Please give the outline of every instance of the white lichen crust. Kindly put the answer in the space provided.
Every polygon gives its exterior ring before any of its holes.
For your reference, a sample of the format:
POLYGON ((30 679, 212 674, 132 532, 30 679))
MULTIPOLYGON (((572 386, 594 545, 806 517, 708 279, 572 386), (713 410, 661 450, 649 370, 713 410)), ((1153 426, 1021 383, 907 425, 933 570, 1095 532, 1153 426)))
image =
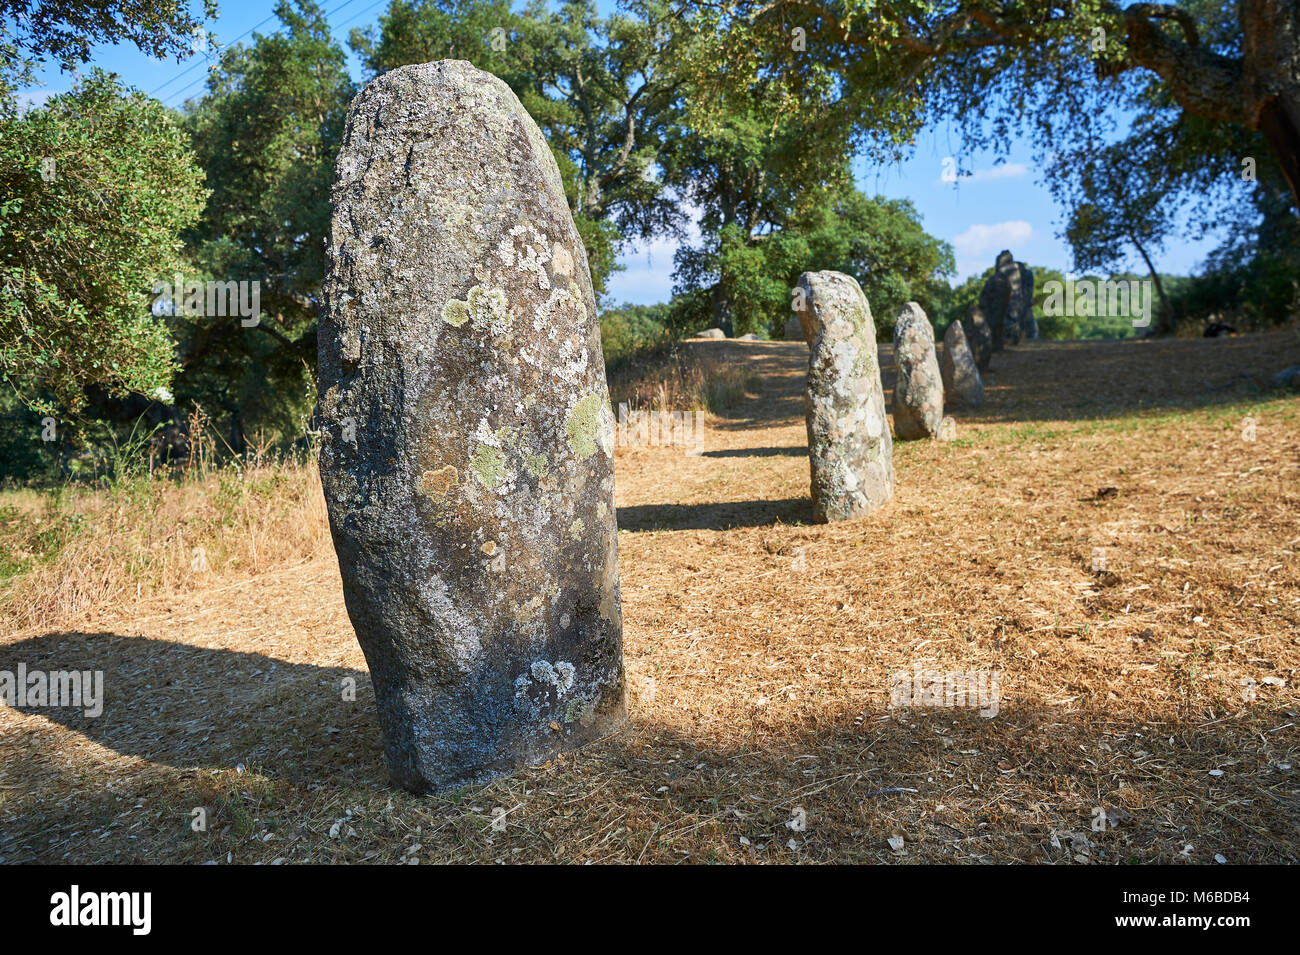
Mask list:
POLYGON ((370 82, 351 103, 337 165, 319 334, 321 471, 348 611, 370 667, 390 769, 399 784, 416 791, 434 791, 492 778, 609 732, 625 719, 610 414, 595 305, 584 247, 569 213, 554 158, 536 126, 506 84, 462 61, 441 61, 399 68, 370 82), (355 421, 355 442, 342 440, 343 420, 355 421))

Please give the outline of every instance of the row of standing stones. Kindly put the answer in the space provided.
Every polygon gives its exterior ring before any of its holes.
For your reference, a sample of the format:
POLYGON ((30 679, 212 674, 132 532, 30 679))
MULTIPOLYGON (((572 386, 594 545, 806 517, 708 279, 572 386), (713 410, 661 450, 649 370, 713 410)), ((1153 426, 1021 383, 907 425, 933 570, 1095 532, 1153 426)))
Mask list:
MULTIPOLYGON (((349 615, 370 670, 388 767, 396 783, 414 792, 434 792, 495 778, 609 734, 627 719, 613 470, 613 426, 587 257, 567 204, 555 159, 537 126, 505 83, 461 60, 400 67, 371 81, 350 104, 336 167, 319 332, 321 477, 349 615)), ((810 348, 807 419, 815 516, 820 522, 862 517, 893 496, 892 448, 870 308, 856 280, 836 272, 802 275, 806 306, 797 317, 810 348)), ((910 302, 898 322, 894 343, 900 371, 893 409, 899 438, 933 436, 943 415, 944 395, 970 405, 982 402, 981 343, 956 323, 947 332, 941 370, 932 331, 920 307, 910 302)), ((980 309, 1012 308, 1029 272, 1017 266, 980 309)), ((995 345, 1009 336, 1000 320, 995 345)))
MULTIPOLYGON (((786 340, 805 339, 811 350, 805 400, 814 516, 820 523, 866 516, 893 497, 892 441, 886 415, 873 320, 867 299, 855 279, 840 272, 824 271, 801 274, 795 299, 795 315, 786 326, 786 340)), ((1038 334, 1031 308, 1033 273, 1004 250, 965 323, 953 321, 945 333, 942 356, 938 356, 933 329, 921 306, 914 302, 905 303, 894 325, 894 357, 897 370, 892 406, 894 437, 902 440, 941 437, 945 402, 973 409, 984 401, 983 371, 987 369, 992 352, 1038 334)))

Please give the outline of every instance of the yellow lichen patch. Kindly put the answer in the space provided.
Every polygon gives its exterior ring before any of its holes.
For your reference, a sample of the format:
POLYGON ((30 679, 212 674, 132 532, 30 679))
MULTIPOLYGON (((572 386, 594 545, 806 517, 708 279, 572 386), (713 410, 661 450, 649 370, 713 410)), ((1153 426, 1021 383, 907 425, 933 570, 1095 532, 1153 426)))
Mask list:
POLYGON ((482 484, 490 489, 495 489, 506 480, 505 457, 500 449, 485 444, 479 446, 471 458, 471 469, 482 484))
POLYGON ((545 454, 530 454, 525 457, 525 466, 529 473, 540 479, 545 475, 548 463, 545 454))
POLYGON ((569 529, 570 536, 574 539, 580 539, 585 529, 585 522, 580 518, 574 520, 569 529))
POLYGON ((467 302, 461 300, 453 299, 445 304, 442 314, 443 322, 456 327, 462 326, 470 319, 470 311, 467 302))
MULTIPOLYGON (((448 324, 459 327, 471 320, 476 328, 485 328, 496 334, 505 333, 509 328, 513 319, 507 294, 503 289, 481 284, 472 287, 464 300, 452 299, 443 307, 442 318, 448 324)), ((475 267, 475 276, 483 283, 488 273, 480 267, 475 267)))
POLYGON ((580 321, 585 321, 586 317, 586 310, 580 289, 576 282, 570 280, 569 287, 569 293, 574 302, 574 306, 580 321))
POLYGON ((438 499, 444 499, 457 482, 458 472, 454 466, 447 465, 440 469, 425 471, 421 477, 418 486, 421 493, 428 497, 438 499))
POLYGON ((495 541, 489 540, 482 544, 480 549, 483 554, 490 557, 496 553, 497 549, 497 545, 495 541))
POLYGON ((575 405, 566 422, 565 429, 569 444, 578 460, 585 460, 597 451, 600 426, 600 415, 603 403, 600 395, 592 393, 584 397, 575 405))
POLYGON ((509 309, 508 298, 504 290, 476 284, 469 292, 466 300, 469 313, 476 327, 485 327, 495 333, 505 332, 510 327, 513 317, 509 309))

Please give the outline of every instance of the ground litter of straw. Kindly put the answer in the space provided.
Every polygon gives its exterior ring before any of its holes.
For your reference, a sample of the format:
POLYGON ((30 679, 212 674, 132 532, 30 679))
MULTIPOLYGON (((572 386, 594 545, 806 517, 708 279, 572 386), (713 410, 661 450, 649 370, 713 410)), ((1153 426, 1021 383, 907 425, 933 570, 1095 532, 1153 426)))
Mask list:
MULTIPOLYGON (((1232 339, 1029 344, 995 356, 983 409, 955 414, 957 440, 895 443, 896 500, 865 521, 812 525, 801 389, 808 351, 802 343, 691 342, 691 350, 753 367, 763 387, 727 416, 710 418, 698 457, 673 448, 619 448, 615 460, 630 723, 621 735, 494 783, 438 797, 414 797, 389 787, 366 669, 343 607, 337 568, 329 552, 214 577, 202 586, 92 610, 56 626, 0 638, 0 667, 103 669, 109 701, 100 719, 0 708, 0 858, 7 862, 1049 862, 1061 864, 1295 862, 1300 854, 1300 693, 1300 400, 1263 388, 1269 373, 1300 361, 1300 337, 1294 330, 1232 339), (918 670, 1000 672, 998 713, 988 719, 972 708, 890 707, 890 674, 918 670), (340 684, 356 679, 356 702, 343 701, 340 684)), ((884 346, 886 397, 894 375, 884 346)))

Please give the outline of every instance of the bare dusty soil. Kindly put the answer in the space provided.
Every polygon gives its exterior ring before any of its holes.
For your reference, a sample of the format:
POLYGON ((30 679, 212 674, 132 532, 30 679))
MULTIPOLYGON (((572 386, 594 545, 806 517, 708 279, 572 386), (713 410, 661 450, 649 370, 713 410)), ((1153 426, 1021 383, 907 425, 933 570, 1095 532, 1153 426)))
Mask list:
POLYGON ((661 447, 619 449, 617 481, 630 721, 624 734, 490 785, 423 799, 390 788, 383 764, 369 680, 342 604, 337 568, 329 555, 226 575, 195 591, 99 609, 61 627, 0 636, 0 669, 102 669, 108 702, 97 720, 64 710, 0 708, 0 856, 7 862, 637 862, 1047 862, 1063 864, 1295 862, 1300 854, 1300 693, 1300 400, 1264 388, 1269 373, 1300 361, 1300 337, 1293 331, 1220 340, 1034 344, 995 356, 985 408, 956 415, 956 441, 896 443, 897 499, 867 521, 812 526, 801 390, 807 354, 802 343, 698 342, 690 347, 754 367, 763 392, 708 426, 699 456, 661 447), (891 706, 891 674, 920 671, 998 673, 996 713, 967 706, 891 706))

